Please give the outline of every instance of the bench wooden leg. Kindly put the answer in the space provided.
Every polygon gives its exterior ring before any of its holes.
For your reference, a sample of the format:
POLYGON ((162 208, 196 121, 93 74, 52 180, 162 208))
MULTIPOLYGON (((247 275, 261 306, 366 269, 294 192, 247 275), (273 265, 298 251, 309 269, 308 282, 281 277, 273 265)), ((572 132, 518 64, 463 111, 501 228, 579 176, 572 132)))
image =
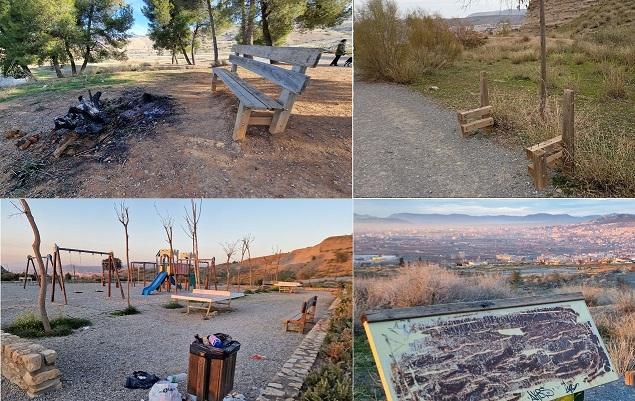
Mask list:
POLYGON ((280 97, 279 101, 283 104, 284 108, 283 110, 278 110, 274 113, 272 121, 270 125, 269 132, 275 134, 282 133, 285 129, 292 111, 293 105, 297 96, 296 94, 284 90, 280 97))
POLYGON ((238 112, 236 118, 233 134, 233 139, 237 141, 241 141, 245 138, 252 109, 245 107, 241 102, 239 106, 238 112))
POLYGON ((210 311, 211 311, 212 303, 210 302, 209 301, 208 306, 206 313, 206 317, 209 317, 210 311))

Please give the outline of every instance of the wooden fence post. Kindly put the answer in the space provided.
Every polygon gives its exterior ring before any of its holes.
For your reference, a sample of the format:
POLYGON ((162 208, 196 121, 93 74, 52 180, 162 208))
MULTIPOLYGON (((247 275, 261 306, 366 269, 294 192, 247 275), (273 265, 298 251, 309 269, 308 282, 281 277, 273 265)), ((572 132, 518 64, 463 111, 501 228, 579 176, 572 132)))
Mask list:
POLYGON ((546 168, 547 170, 546 161, 546 153, 543 149, 539 149, 532 153, 533 170, 533 174, 534 184, 538 190, 543 190, 545 186, 546 168))
POLYGON ((563 167, 565 172, 573 173, 575 166, 575 145, 574 138, 575 134, 574 121, 574 112, 575 92, 570 89, 565 89, 563 99, 563 115, 562 134, 564 153, 564 158, 563 167))
POLYGON ((487 78, 487 72, 485 71, 481 71, 480 74, 480 107, 484 107, 489 105, 488 83, 487 78))

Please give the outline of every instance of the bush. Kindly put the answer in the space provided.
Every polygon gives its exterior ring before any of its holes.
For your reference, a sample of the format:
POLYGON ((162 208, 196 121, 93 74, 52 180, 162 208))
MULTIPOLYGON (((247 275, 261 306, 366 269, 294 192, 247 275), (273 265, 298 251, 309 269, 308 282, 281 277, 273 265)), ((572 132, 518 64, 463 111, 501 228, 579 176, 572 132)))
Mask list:
POLYGON ((168 309, 177 309, 185 307, 181 304, 175 301, 171 301, 166 304, 162 305, 163 308, 168 309))
POLYGON ((459 26, 455 32, 457 37, 465 49, 472 49, 480 47, 484 45, 487 41, 487 36, 481 33, 476 31, 472 26, 459 26))
POLYGON ((462 48, 461 43, 442 18, 429 16, 420 11, 413 11, 404 18, 398 11, 397 3, 393 0, 371 0, 359 7, 354 25, 356 69, 365 79, 408 83, 417 80, 425 73, 448 65, 460 56, 462 48))
POLYGON ((117 310, 111 313, 112 316, 123 316, 140 314, 141 313, 138 309, 133 306, 129 306, 122 310, 117 310))
POLYGON ((612 67, 608 65, 605 68, 602 88, 604 97, 610 99, 624 99, 628 97, 627 87, 628 85, 628 78, 625 72, 620 68, 612 67))
POLYGON ((337 251, 335 257, 336 262, 340 263, 344 263, 348 261, 351 253, 343 251, 337 251))
POLYGON ((49 336, 65 336, 71 334, 73 330, 93 324, 89 320, 81 318, 76 318, 68 316, 60 316, 50 320, 52 332, 48 334, 44 332, 44 328, 39 316, 29 312, 17 316, 11 324, 6 329, 6 331, 23 338, 37 338, 49 336))
POLYGON ((352 381, 349 375, 344 373, 341 364, 328 363, 318 371, 313 371, 308 374, 305 383, 307 390, 302 394, 301 401, 352 401, 352 381))
POLYGON ((509 275, 508 280, 509 284, 515 287, 518 287, 523 284, 523 279, 522 275, 519 271, 515 270, 509 275))

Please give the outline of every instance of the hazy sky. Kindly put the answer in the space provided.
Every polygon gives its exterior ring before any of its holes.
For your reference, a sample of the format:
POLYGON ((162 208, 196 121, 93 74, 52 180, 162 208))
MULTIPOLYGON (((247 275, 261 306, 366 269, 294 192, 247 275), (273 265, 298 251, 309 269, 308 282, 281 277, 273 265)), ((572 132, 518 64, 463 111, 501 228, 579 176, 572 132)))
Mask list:
POLYGON ((354 211, 359 214, 368 214, 379 217, 385 217, 395 213, 407 212, 416 213, 435 213, 444 214, 459 213, 473 215, 524 215, 538 213, 567 214, 579 216, 600 214, 623 213, 635 214, 635 200, 623 199, 400 199, 396 200, 388 199, 379 199, 375 200, 355 200, 354 211))
MULTIPOLYGON (((315 245, 328 236, 352 234, 352 205, 350 200, 277 200, 216 199, 203 201, 199 233, 199 243, 201 257, 222 259, 222 249, 218 243, 236 240, 251 232, 255 237, 252 249, 252 256, 271 254, 272 247, 277 246, 284 251, 315 245)), ((116 218, 113 207, 116 200, 91 199, 69 200, 46 199, 28 201, 38 224, 42 238, 42 254, 50 253, 55 242, 60 246, 105 251, 113 250, 116 257, 124 258, 124 239, 123 228, 116 218)), ((163 215, 167 210, 174 219, 174 248, 191 251, 191 241, 184 231, 184 206, 189 208, 189 200, 143 200, 126 200, 130 214, 130 261, 153 261, 158 249, 168 247, 161 222, 154 207, 155 203, 163 215)), ((18 211, 6 200, 2 200, 0 217, 1 229, 1 249, 0 260, 5 267, 22 270, 26 262, 26 256, 32 253, 33 234, 24 215, 13 215, 18 211)), ((84 254, 80 260, 78 254, 72 254, 72 261, 67 254, 63 254, 63 264, 100 265, 100 258, 84 254)))
MULTIPOLYGON (((517 1, 509 0, 470 0, 472 1, 462 0, 395 0, 402 10, 422 9, 430 13, 436 13, 446 18, 459 17, 464 17, 472 13, 489 11, 493 11, 514 8, 518 5, 517 1)), ((355 4, 359 4, 363 1, 356 1, 355 4)))

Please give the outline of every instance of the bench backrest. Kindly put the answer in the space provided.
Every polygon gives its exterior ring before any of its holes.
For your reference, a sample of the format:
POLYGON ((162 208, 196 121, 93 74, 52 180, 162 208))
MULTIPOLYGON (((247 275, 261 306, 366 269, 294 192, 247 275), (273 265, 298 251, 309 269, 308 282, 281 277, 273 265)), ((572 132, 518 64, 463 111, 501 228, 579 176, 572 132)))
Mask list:
POLYGON ((277 47, 240 45, 235 45, 231 48, 236 54, 229 55, 229 61, 233 64, 232 71, 236 71, 236 67, 240 66, 249 70, 255 73, 292 93, 298 94, 302 92, 309 81, 309 77, 304 74, 307 67, 315 67, 319 59, 321 53, 320 49, 277 47), (251 58, 240 56, 239 54, 264 58, 277 61, 285 62, 293 65, 291 70, 267 63, 255 60, 251 58))
POLYGON ((279 286, 292 286, 297 287, 302 286, 302 284, 298 282, 293 282, 279 281, 274 284, 274 285, 279 286))
POLYGON ((231 297, 231 292, 229 291, 212 290, 200 289, 193 289, 192 293, 195 294, 201 294, 217 296, 231 297))
POLYGON ((232 46, 232 51, 235 53, 257 57, 285 63, 298 66, 309 67, 316 67, 321 57, 321 50, 313 48, 291 47, 275 47, 267 46, 245 45, 239 45, 237 44, 232 46))

